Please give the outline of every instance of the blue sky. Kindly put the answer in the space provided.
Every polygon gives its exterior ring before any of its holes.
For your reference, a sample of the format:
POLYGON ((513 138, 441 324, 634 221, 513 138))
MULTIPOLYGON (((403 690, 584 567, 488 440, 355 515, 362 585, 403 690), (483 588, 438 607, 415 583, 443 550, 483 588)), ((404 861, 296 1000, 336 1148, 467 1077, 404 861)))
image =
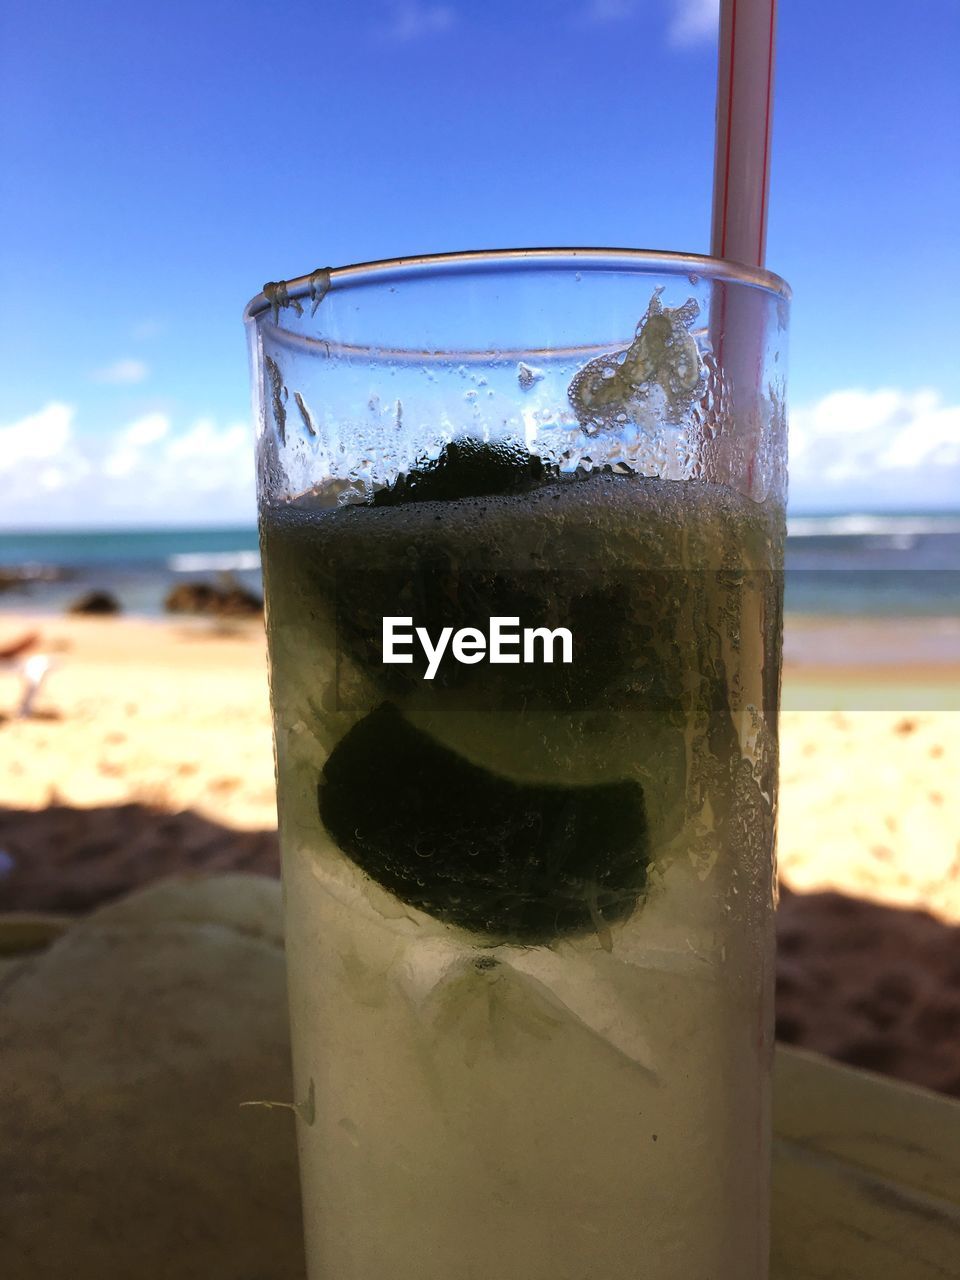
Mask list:
MULTIPOLYGON (((707 251, 709 235, 716 43, 716 0, 386 0, 256 3, 251 0, 168 0, 162 5, 101 0, 15 0, 0 19, 0 269, 5 301, 0 322, 0 521, 3 525, 242 520, 253 510, 246 356, 239 316, 243 304, 267 278, 290 277, 321 264, 468 247, 575 243, 707 251)), ((955 0, 781 0, 768 263, 794 287, 790 366, 794 438, 793 501, 799 507, 956 506, 960 489, 960 371, 954 301, 960 285, 960 7, 955 0)))

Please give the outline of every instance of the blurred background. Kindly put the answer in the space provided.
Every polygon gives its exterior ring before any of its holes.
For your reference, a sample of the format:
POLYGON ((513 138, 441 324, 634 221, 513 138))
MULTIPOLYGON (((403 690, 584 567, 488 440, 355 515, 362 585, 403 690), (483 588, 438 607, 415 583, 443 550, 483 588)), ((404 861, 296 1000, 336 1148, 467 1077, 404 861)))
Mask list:
MULTIPOLYGON (((0 909, 80 912, 183 865, 276 871, 275 816, 260 604, 247 362, 239 313, 264 282, 349 262, 446 250, 535 245, 598 245, 707 252, 710 235, 717 0, 367 0, 366 4, 173 0, 163 5, 37 0, 6 5, 0 23, 0 280, 0 909)), ((791 466, 780 854, 782 874, 779 1034, 852 1062, 960 1094, 960 800, 960 365, 955 356, 960 208, 960 9, 954 1, 780 0, 768 264, 794 287, 790 342, 791 466)))

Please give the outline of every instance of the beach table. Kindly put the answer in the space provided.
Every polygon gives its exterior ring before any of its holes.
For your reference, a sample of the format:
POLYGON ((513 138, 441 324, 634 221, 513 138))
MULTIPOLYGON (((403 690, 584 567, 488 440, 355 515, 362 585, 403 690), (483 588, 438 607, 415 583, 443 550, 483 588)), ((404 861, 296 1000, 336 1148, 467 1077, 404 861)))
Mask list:
MULTIPOLYGON (((259 877, 227 875, 166 881, 74 922, 51 916, 0 916, 0 1131, 0 1272, 41 1280, 68 1273, 75 1280, 173 1276, 181 1280, 297 1280, 303 1275, 293 1128, 288 1111, 238 1107, 239 1099, 289 1097, 279 884, 259 877)), ((960 1102, 781 1046, 776 1053, 772 1279, 777 1280, 940 1280, 960 1276, 960 1102)))

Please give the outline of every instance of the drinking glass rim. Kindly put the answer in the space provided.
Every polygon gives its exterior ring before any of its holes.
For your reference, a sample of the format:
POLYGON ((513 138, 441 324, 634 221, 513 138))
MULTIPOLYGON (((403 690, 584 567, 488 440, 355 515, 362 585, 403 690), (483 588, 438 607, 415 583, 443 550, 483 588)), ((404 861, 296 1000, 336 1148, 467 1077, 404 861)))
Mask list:
POLYGON ((705 255, 691 253, 621 248, 541 248, 471 250, 375 260, 333 268, 325 268, 284 281, 272 282, 248 302, 243 312, 243 322, 252 323, 264 312, 277 306, 280 294, 283 306, 305 299, 316 299, 319 284, 324 291, 374 283, 385 284, 432 275, 450 276, 499 265, 509 271, 571 267, 585 271, 621 269, 629 273, 703 277, 715 282, 738 284, 761 289, 788 302, 792 295, 789 285, 781 277, 768 270, 705 255))

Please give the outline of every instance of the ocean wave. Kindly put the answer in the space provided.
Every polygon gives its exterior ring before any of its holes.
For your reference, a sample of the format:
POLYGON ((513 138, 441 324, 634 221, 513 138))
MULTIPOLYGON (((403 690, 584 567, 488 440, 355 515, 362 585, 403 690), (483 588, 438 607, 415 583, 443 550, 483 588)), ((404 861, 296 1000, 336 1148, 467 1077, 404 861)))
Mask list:
POLYGON ((851 514, 839 516, 790 517, 787 523, 788 536, 793 538, 814 537, 834 537, 871 536, 893 538, 912 538, 923 535, 936 534, 946 535, 960 534, 960 516, 877 515, 851 514))
POLYGON ((240 550, 242 551, 185 553, 170 556, 166 562, 169 570, 178 573, 226 572, 257 571, 260 567, 260 554, 254 550, 240 550))

